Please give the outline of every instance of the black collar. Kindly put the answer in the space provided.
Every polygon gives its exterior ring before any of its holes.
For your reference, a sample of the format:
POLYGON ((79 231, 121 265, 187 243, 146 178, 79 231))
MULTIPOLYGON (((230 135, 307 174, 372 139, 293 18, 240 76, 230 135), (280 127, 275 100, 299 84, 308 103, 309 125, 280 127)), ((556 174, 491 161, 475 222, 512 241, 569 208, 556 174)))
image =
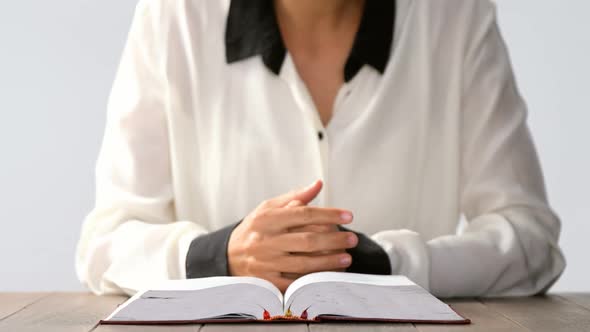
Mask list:
MULTIPOLYGON (((231 0, 227 21, 225 36, 226 52, 226 60, 228 64, 260 54, 267 68, 278 75, 286 54, 286 50, 275 15, 273 0, 231 0)), ((344 79, 348 82, 355 76, 364 64, 370 65, 383 74, 389 60, 392 41, 395 17, 395 0, 365 0, 365 7, 359 28, 350 54, 344 67, 344 79)))

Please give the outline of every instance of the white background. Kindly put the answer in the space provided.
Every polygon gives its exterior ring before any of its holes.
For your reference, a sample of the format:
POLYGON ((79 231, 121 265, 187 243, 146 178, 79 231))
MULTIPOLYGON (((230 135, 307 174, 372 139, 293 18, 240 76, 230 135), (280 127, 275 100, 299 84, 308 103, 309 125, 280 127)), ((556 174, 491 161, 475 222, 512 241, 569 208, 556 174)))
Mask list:
MULTIPOLYGON (((106 102, 136 2, 129 0, 62 0, 42 1, 0 1, 0 290, 81 290, 74 271, 74 252, 82 220, 93 204, 93 169, 103 132, 106 102)), ((588 0, 498 0, 500 26, 509 45, 520 89, 530 105, 530 123, 545 172, 550 199, 563 221, 562 245, 568 262, 566 271, 553 290, 558 291, 590 291, 590 238, 590 174, 590 4, 588 0)))

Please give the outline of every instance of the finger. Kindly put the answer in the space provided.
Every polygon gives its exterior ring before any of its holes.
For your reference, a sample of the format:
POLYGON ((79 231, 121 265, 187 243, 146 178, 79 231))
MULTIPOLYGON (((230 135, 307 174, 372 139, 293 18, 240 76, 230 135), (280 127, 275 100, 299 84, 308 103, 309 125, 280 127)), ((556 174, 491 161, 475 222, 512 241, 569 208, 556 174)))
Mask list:
POLYGON ((281 258, 275 262, 276 269, 283 273, 289 273, 306 274, 315 272, 330 271, 349 267, 352 262, 352 257, 347 253, 340 254, 336 254, 308 257, 310 256, 294 255, 289 255, 281 258))
POLYGON ((285 252, 298 253, 309 253, 316 252, 337 250, 353 248, 358 244, 358 237, 353 232, 335 232, 325 233, 305 232, 303 233, 288 233, 279 235, 269 240, 271 247, 280 248, 285 252))
POLYGON ((294 200, 290 202, 285 206, 285 208, 289 208, 294 207, 306 205, 304 203, 299 200, 294 200))
POLYGON ((265 278, 272 283, 283 293, 284 293, 289 286, 295 279, 286 278, 281 274, 278 275, 280 276, 269 277, 271 278, 265 278))
POLYGON ((348 224, 352 222, 353 216, 350 211, 333 208, 325 208, 310 206, 302 206, 286 209, 277 209, 267 212, 267 215, 270 220, 277 221, 272 223, 271 227, 278 231, 285 231, 294 228, 311 225, 333 225, 348 224))
POLYGON ((346 253, 346 250, 342 249, 338 250, 321 251, 308 253, 296 253, 297 255, 308 256, 320 256, 325 255, 342 253, 346 253))
MULTIPOLYGON (((304 276, 304 274, 290 273, 281 273, 281 276, 285 278, 290 279, 294 281, 298 279, 299 278, 304 276)), ((340 268, 338 269, 330 270, 330 272, 346 272, 346 268, 340 268)))
POLYGON ((284 277, 282 278, 293 280, 293 281, 299 278, 304 276, 303 274, 291 273, 281 273, 281 277, 284 277))
MULTIPOLYGON (((306 225, 308 226, 297 227, 291 228, 287 231, 292 232, 318 232, 316 233, 334 232, 339 231, 338 227, 334 225, 306 225)), ((305 206, 300 200, 295 200, 288 203, 286 207, 287 208, 295 207, 300 206, 305 206)))
POLYGON ((323 186, 323 182, 320 180, 318 180, 313 183, 307 187, 302 189, 292 191, 272 199, 267 202, 268 207, 284 207, 290 202, 294 200, 299 200, 305 205, 312 201, 319 193, 323 186))
POLYGON ((294 227, 289 229, 288 231, 291 232, 295 233, 302 232, 314 232, 319 233, 334 232, 339 231, 338 227, 335 225, 305 225, 307 226, 294 227))

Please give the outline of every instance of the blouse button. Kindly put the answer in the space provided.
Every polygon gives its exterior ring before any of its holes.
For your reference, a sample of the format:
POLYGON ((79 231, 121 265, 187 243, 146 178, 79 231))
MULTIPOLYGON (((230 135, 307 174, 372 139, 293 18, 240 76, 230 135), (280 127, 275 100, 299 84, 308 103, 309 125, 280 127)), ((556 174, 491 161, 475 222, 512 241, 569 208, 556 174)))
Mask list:
POLYGON ((323 141, 324 135, 322 131, 318 131, 318 138, 321 142, 322 139, 323 141))

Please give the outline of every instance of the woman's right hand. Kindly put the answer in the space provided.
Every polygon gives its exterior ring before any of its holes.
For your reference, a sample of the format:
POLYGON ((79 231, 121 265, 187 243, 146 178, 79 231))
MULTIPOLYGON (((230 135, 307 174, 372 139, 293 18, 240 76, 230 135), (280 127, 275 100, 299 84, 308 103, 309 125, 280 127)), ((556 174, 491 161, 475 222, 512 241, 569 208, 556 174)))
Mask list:
POLYGON ((253 211, 235 228, 230 237, 228 247, 228 257, 229 271, 232 276, 254 276, 268 280, 277 286, 283 292, 293 281, 287 275, 303 275, 314 272, 344 269, 350 266, 352 257, 343 250, 355 247, 358 241, 357 236, 351 232, 340 232, 335 226, 352 222, 352 213, 348 210, 307 206, 317 195, 322 187, 322 181, 317 181, 312 185, 300 191, 291 192, 263 202, 253 211), (303 228, 307 226, 330 226, 335 231, 323 232, 289 232, 295 228, 303 228), (294 201, 302 202, 298 206, 288 205, 294 201), (321 252, 326 254, 308 255, 321 252))

